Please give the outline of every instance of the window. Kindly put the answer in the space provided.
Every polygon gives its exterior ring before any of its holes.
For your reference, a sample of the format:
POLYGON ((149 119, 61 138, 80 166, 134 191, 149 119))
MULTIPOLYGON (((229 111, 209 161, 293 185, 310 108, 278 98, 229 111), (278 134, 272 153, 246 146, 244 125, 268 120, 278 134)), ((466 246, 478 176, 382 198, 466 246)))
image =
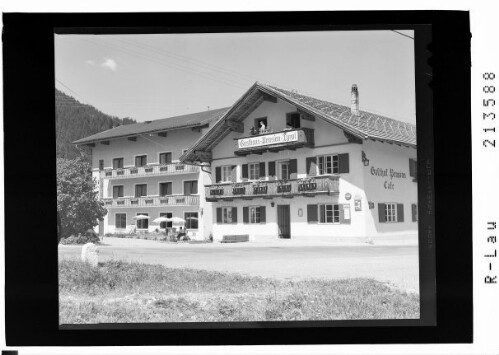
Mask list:
POLYGON ((319 175, 328 174, 335 174, 339 173, 339 159, 338 155, 328 155, 324 156, 318 156, 319 175))
MULTIPOLYGON (((171 221, 169 222, 161 222, 160 224, 160 228, 164 229, 165 228, 172 228, 172 223, 171 221)), ((167 212, 165 213, 160 213, 159 216, 161 217, 172 218, 172 214, 171 212, 167 212)))
POLYGON ((99 160, 99 170, 104 170, 104 160, 99 160))
POLYGON ((394 203, 389 203, 385 204, 385 212, 384 210, 385 216, 385 221, 388 222, 397 222, 397 205, 394 203))
POLYGON ((249 223, 261 223, 261 214, 260 207, 256 207, 252 206, 254 207, 249 207, 249 223))
POLYGON ((413 222, 417 222, 418 220, 418 213, 417 204, 413 204, 411 205, 412 211, 412 220, 413 222))
POLYGON ((322 204, 324 205, 319 205, 319 223, 333 223, 335 224, 340 223, 340 212, 339 205, 337 204, 322 204))
POLYGON ((198 194, 198 183, 195 179, 194 181, 184 181, 184 195, 193 195, 198 194))
POLYGON ((126 229, 126 213, 116 213, 115 216, 115 227, 118 229, 126 229))
POLYGON ((113 159, 113 169, 122 169, 124 166, 124 158, 117 158, 113 159))
POLYGON ((222 166, 221 169, 221 182, 228 182, 232 181, 232 166, 228 165, 229 166, 222 166))
POLYGON ((300 114, 298 113, 290 113, 286 115, 286 124, 287 128, 292 128, 297 129, 295 128, 300 128, 300 114))
POLYGON ((138 184, 136 185, 135 186, 135 197, 147 196, 147 184, 138 184))
POLYGON ((162 164, 170 164, 172 161, 172 155, 169 151, 168 153, 160 153, 159 158, 159 163, 162 164))
POLYGON ((250 163, 249 166, 249 180, 258 180, 260 177, 260 163, 250 163))
POLYGON ((186 224, 185 223, 186 229, 198 229, 198 212, 185 212, 185 216, 186 224))
POLYGON ((232 217, 232 207, 223 207, 222 210, 222 223, 231 223, 233 222, 232 217))
POLYGON ((263 133, 268 129, 267 121, 267 117, 261 117, 263 118, 258 118, 254 120, 254 127, 258 132, 263 133))
POLYGON ((118 186, 113 186, 113 198, 125 197, 124 196, 124 186, 122 185, 116 185, 118 186))
POLYGON ((290 179, 290 162, 288 161, 283 161, 278 163, 279 168, 278 173, 279 173, 278 178, 284 180, 290 179))
POLYGON ((138 167, 142 167, 146 165, 147 165, 147 155, 143 155, 141 156, 136 156, 135 159, 135 166, 138 167))
POLYGON ((159 184, 160 196, 165 196, 172 195, 172 182, 164 182, 166 183, 161 183, 159 184))
MULTIPOLYGON (((148 224, 149 220, 145 218, 143 219, 137 219, 137 229, 148 229, 148 224)), ((143 215, 148 216, 148 213, 137 213, 137 217, 139 215, 143 215)))

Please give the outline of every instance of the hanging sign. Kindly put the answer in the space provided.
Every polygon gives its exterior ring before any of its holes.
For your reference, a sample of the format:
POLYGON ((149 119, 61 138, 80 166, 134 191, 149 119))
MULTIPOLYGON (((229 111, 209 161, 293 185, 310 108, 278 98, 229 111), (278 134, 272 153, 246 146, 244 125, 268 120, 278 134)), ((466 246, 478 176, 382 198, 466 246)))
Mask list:
POLYGON ((360 211, 362 210, 361 203, 362 200, 360 199, 355 199, 354 201, 355 211, 360 211))
POLYGON ((348 200, 350 200, 352 196, 350 193, 346 193, 345 195, 345 199, 348 200))

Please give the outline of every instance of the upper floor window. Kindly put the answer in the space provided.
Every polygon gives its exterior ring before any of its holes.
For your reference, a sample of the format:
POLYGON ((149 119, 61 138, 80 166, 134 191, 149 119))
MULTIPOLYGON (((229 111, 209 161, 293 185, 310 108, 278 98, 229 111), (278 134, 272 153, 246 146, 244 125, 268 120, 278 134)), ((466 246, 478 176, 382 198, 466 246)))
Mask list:
POLYGON ((162 164, 170 164, 172 161, 172 153, 170 152, 166 152, 168 153, 160 153, 159 158, 159 163, 162 164))
POLYGON ((184 181, 184 195, 188 195, 197 194, 198 192, 198 181, 196 180, 192 180, 194 181, 184 181))
POLYGON ((254 127, 252 127, 250 133, 253 134, 259 134, 268 133, 271 131, 268 125, 267 117, 263 117, 259 118, 254 119, 254 127))
POLYGON ((122 169, 124 166, 124 158, 117 158, 113 159, 113 169, 122 169))
POLYGON ((338 155, 327 155, 323 156, 318 156, 318 161, 319 175, 328 174, 335 174, 339 173, 339 159, 338 155))
POLYGON ((248 164, 249 172, 249 180, 258 180, 260 177, 260 163, 250 163, 248 164))
POLYGON ((99 170, 104 170, 104 160, 99 160, 99 170))
POLYGON ((228 165, 229 166, 222 166, 221 169, 221 182, 228 182, 232 181, 232 166, 228 165))
POLYGON ((124 186, 122 185, 116 185, 118 186, 113 186, 113 198, 125 197, 124 196, 124 186))
POLYGON ((139 184, 135 185, 135 197, 138 197, 147 196, 147 184, 139 184))
POLYGON ((135 159, 135 166, 138 167, 142 167, 146 165, 147 165, 147 155, 142 155, 140 156, 136 156, 135 159))
POLYGON ((288 113, 286 116, 286 127, 295 129, 300 128, 300 123, 301 125, 300 118, 300 114, 296 112, 297 113, 288 113))
POLYGON ((172 182, 164 182, 166 183, 161 183, 159 184, 160 192, 160 196, 165 196, 172 195, 172 182))
POLYGON ((282 162, 278 162, 278 178, 283 180, 287 180, 290 179, 290 161, 280 161, 282 162))

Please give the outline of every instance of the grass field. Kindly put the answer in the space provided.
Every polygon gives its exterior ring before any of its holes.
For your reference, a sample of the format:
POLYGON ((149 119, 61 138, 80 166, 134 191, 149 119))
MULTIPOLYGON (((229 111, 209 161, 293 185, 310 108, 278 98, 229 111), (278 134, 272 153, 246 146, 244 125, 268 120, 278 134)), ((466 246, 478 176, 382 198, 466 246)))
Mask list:
POLYGON ((352 279, 325 281, 320 280, 298 281, 285 281, 209 271, 184 269, 171 269, 163 266, 115 261, 106 262, 94 268, 77 260, 66 259, 59 262, 60 324, 69 324, 144 322, 200 322, 255 321, 320 320, 367 319, 419 319, 419 295, 403 292, 371 279, 352 279))

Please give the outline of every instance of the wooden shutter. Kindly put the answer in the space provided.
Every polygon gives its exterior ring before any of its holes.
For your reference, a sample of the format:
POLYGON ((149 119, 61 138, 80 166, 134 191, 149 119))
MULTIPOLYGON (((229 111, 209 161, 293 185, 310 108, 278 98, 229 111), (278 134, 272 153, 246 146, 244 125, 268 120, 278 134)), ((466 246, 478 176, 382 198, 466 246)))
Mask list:
POLYGON ((232 223, 236 223, 237 225, 237 207, 232 207, 232 223))
POLYGON ((404 205, 402 204, 397 204, 397 221, 400 222, 404 222, 404 205))
POLYGON ((289 169, 290 175, 290 179, 296 179, 297 177, 297 159, 292 159, 290 160, 289 169))
POLYGON ((260 211, 260 223, 266 223, 266 208, 265 206, 261 206, 259 207, 260 211))
POLYGON ((317 175, 317 158, 315 157, 309 157, 307 158, 306 159, 306 169, 307 173, 309 176, 313 176, 317 175))
POLYGON ((216 179, 216 183, 222 182, 221 181, 221 167, 216 167, 215 171, 216 179))
POLYGON ((417 205, 415 204, 410 205, 412 206, 412 220, 413 222, 417 222, 417 205))
POLYGON ((220 207, 216 209, 216 219, 218 224, 221 224, 222 222, 222 207, 221 209, 220 207))
POLYGON ((198 181, 191 181, 191 185, 192 185, 191 189, 191 193, 194 194, 198 194, 198 181))
POLYGON ((384 203, 380 203, 378 204, 378 208, 379 222, 381 223, 385 223, 386 221, 385 209, 385 205, 384 203))
POLYGON ((247 207, 243 207, 243 222, 244 224, 248 224, 249 222, 249 208, 247 207))
POLYGON ((316 204, 308 204, 307 207, 307 222, 310 223, 318 223, 318 208, 316 204))
POLYGON ((348 204, 339 204, 339 212, 340 224, 351 224, 351 214, 350 205, 348 204), (345 209, 349 210, 348 211, 347 215, 345 215, 345 209))
POLYGON ((416 178, 417 176, 417 164, 416 160, 412 159, 409 159, 409 170, 410 176, 416 178))
POLYGON ((172 154, 170 153, 166 153, 166 162, 164 163, 170 164, 172 161, 172 154))
POLYGON ((243 181, 249 180, 248 179, 248 164, 242 164, 242 177, 243 181))
POLYGON ((265 162, 260 162, 259 167, 259 179, 264 179, 266 174, 265 167, 265 162))
POLYGON ((235 183, 236 181, 237 183, 237 167, 238 166, 235 165, 231 166, 231 181, 235 183))
POLYGON ((347 153, 343 153, 345 154, 339 154, 338 156, 339 166, 338 173, 349 173, 349 154, 347 153))
POLYGON ((276 162, 274 161, 270 161, 268 164, 268 169, 269 177, 274 177, 272 178, 276 179, 276 162))

